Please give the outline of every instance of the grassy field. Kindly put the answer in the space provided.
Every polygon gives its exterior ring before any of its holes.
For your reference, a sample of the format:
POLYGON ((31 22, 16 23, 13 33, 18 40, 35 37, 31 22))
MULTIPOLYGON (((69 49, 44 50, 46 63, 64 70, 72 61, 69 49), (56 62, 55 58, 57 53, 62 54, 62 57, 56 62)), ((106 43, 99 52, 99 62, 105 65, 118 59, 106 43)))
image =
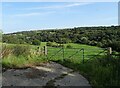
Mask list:
MULTIPOLYGON (((70 59, 76 62, 82 63, 81 62, 83 59, 83 51, 80 49, 84 49, 84 57, 85 61, 87 59, 92 59, 92 57, 96 57, 94 56, 103 51, 105 51, 103 49, 98 47, 85 45, 81 44, 76 44, 70 43, 68 44, 64 44, 65 49, 64 47, 64 49, 60 48, 48 47, 48 58, 54 60, 60 60, 64 58, 65 59, 70 59), (73 47, 71 48, 66 48, 67 45, 69 45, 73 47), (64 56, 63 54, 64 51, 64 56), (59 51, 61 52, 58 52, 59 51)), ((105 53, 100 54, 102 55, 105 53)))
MULTIPOLYGON (((70 44, 64 44, 64 50, 62 47, 58 48, 54 47, 47 47, 48 53, 48 55, 47 56, 43 55, 41 55, 40 56, 39 51, 37 55, 36 53, 31 55, 31 54, 27 56, 19 55, 21 56, 14 57, 16 56, 12 54, 8 54, 10 55, 6 57, 6 55, 3 59, 2 62, 3 66, 12 67, 13 65, 13 67, 17 66, 18 67, 22 67, 31 62, 39 63, 42 59, 43 62, 43 60, 47 61, 51 60, 54 61, 66 59, 66 60, 70 60, 74 62, 81 63, 83 59, 83 52, 79 50, 84 49, 84 59, 90 59, 92 57, 96 57, 93 55, 97 55, 98 53, 103 51, 104 50, 98 47, 85 45, 81 44, 77 44, 69 43, 70 44), (73 47, 71 48, 66 48, 67 45, 69 45, 73 47)), ((29 45, 25 45, 21 44, 20 46, 24 46, 29 47, 29 48, 32 53, 37 51, 38 46, 41 51, 41 48, 43 48, 43 46, 46 46, 46 42, 42 42, 40 46, 29 45)), ((5 44, 4 42, 3 47, 4 49, 4 47, 11 48, 15 46, 17 45, 15 44, 5 44)))
POLYGON ((111 86, 120 86, 120 65, 120 57, 112 57, 114 56, 109 57, 105 55, 105 52, 100 55, 96 55, 105 50, 103 49, 98 47, 86 45, 80 44, 75 44, 71 43, 67 44, 64 44, 64 48, 60 47, 47 47, 48 53, 49 54, 45 55, 39 52, 37 52, 39 46, 40 51, 46 44, 46 42, 42 42, 40 46, 29 45, 25 45, 7 44, 3 44, 3 48, 2 52, 5 51, 5 53, 1 55, 5 56, 2 59, 2 64, 3 68, 24 68, 29 67, 34 65, 38 65, 43 62, 54 61, 61 64, 65 66, 73 69, 80 72, 83 75, 90 81, 90 84, 96 88, 105 88, 111 86), (78 50, 82 50, 80 49, 84 49, 84 57, 85 61, 88 60, 88 62, 82 63, 83 59, 83 52, 78 50), (13 49, 16 51, 12 53, 11 53, 11 49, 13 49), (67 48, 67 47, 69 45, 73 48, 67 48), (17 45, 17 49, 16 47, 17 45), (89 60, 90 59, 92 60, 89 60))

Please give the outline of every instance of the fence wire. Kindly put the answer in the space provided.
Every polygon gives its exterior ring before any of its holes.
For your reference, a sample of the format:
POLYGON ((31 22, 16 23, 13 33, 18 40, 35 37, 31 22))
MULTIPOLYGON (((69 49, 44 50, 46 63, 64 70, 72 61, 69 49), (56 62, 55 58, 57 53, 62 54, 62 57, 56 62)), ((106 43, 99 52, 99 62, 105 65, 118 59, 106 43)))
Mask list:
POLYGON ((105 55, 105 50, 103 49, 98 50, 98 49, 91 50, 80 48, 71 48, 57 47, 47 47, 48 53, 47 58, 50 60, 64 60, 65 59, 70 60, 74 62, 74 61, 77 62, 81 63, 82 61, 84 64, 84 61, 87 61, 91 59, 95 59, 93 58, 100 55, 105 55))

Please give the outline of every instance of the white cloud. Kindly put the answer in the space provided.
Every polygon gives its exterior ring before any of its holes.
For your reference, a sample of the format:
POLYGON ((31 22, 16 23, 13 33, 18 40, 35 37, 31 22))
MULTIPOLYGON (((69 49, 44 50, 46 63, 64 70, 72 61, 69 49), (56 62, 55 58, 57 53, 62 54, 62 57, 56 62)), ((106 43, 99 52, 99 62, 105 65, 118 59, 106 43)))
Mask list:
MULTIPOLYGON (((56 5, 48 6, 38 7, 26 8, 26 10, 31 10, 44 9, 57 9, 68 8, 77 6, 81 6, 85 5, 92 4, 91 2, 87 3, 86 1, 86 3, 84 2, 80 3, 80 2, 76 3, 69 4, 61 5, 56 5)), ((24 10, 25 10, 25 9, 24 8, 24 10)))
POLYGON ((49 12, 43 12, 39 13, 41 12, 35 12, 29 13, 17 14, 13 16, 16 16, 22 17, 27 16, 36 16, 41 15, 45 15, 50 14, 55 12, 53 11, 49 12))
MULTIPOLYGON (((26 8, 20 10, 33 10, 46 9, 57 9, 68 8, 78 6, 87 5, 92 3, 81 3, 77 2, 79 3, 71 3, 67 4, 69 3, 62 5, 54 5, 48 6, 38 7, 26 8)), ((14 16, 24 17, 27 16, 34 16, 43 15, 47 15, 53 13, 55 13, 55 11, 48 11, 46 12, 35 12, 25 13, 15 14, 14 16)))
POLYGON ((40 15, 40 13, 27 13, 23 14, 17 14, 14 16, 31 16, 40 15))
POLYGON ((81 6, 91 4, 93 3, 74 3, 72 4, 67 5, 64 7, 68 7, 81 6))

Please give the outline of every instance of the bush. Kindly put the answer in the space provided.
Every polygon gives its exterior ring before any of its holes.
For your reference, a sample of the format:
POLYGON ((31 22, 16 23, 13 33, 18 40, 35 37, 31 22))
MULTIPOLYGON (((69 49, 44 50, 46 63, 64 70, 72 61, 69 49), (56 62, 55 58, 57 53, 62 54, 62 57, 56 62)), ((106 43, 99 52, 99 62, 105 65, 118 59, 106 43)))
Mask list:
POLYGON ((25 46, 17 45, 13 47, 13 54, 16 56, 21 56, 19 55, 28 56, 30 53, 30 47, 29 46, 25 46))
POLYGON ((98 45, 97 44, 97 42, 93 40, 89 42, 89 45, 94 46, 98 45))
POLYGON ((46 46, 52 46, 52 42, 48 42, 47 41, 46 46))
POLYGON ((110 44, 109 45, 111 48, 112 46, 112 49, 118 52, 120 52, 120 41, 115 41, 110 44))
POLYGON ((67 45, 66 48, 74 48, 70 45, 67 45))
POLYGON ((63 44, 59 44, 58 47, 64 47, 64 45, 63 44))
POLYGON ((42 43, 40 41, 36 39, 37 40, 33 40, 32 43, 34 45, 40 45, 42 43))
POLYGON ((87 37, 83 37, 80 39, 83 44, 87 44, 88 42, 88 38, 87 37))
POLYGON ((103 47, 103 44, 100 42, 98 42, 97 45, 99 47, 103 47))
POLYGON ((56 47, 64 47, 64 45, 63 44, 59 44, 54 42, 47 42, 46 46, 47 44, 47 46, 56 47))

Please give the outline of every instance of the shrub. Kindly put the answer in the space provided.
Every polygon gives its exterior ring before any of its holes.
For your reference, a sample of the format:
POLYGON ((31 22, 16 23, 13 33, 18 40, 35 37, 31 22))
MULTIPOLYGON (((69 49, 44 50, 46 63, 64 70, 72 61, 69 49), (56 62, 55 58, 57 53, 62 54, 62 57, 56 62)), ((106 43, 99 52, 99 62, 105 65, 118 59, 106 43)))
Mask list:
POLYGON ((74 48, 70 45, 67 45, 66 48, 74 48))
POLYGON ((120 41, 115 41, 110 44, 109 45, 111 48, 112 46, 112 49, 118 52, 120 52, 120 41))
POLYGON ((46 45, 48 46, 52 46, 52 42, 47 42, 46 45))
POLYGON ((89 42, 89 45, 94 46, 98 45, 97 44, 97 42, 93 40, 89 42))
POLYGON ((25 46, 17 45, 13 47, 13 54, 16 56, 21 56, 19 55, 28 56, 30 53, 30 47, 29 46, 25 46))
POLYGON ((59 44, 58 47, 64 47, 64 45, 63 44, 59 44))
POLYGON ((97 45, 99 47, 103 47, 103 44, 100 42, 98 42, 97 45))
POLYGON ((36 39, 32 41, 32 44, 35 45, 40 45, 42 43, 38 40, 36 39))
POLYGON ((88 38, 87 37, 83 37, 80 39, 83 44, 87 44, 88 42, 88 38))
POLYGON ((56 47, 64 47, 64 45, 63 44, 59 44, 54 42, 47 42, 46 46, 47 44, 47 46, 56 47))

